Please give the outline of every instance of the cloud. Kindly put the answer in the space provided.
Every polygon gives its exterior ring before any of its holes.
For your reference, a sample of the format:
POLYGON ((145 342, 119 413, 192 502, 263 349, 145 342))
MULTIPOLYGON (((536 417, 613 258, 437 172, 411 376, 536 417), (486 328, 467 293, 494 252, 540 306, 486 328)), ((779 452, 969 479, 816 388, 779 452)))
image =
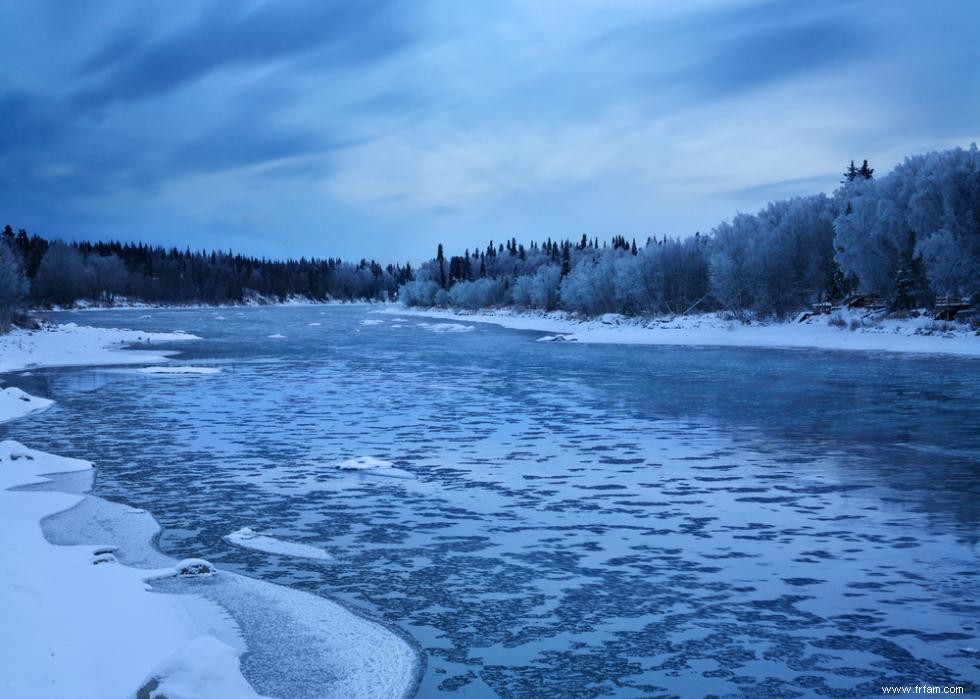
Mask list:
POLYGON ((331 65, 339 68, 388 56, 408 41, 408 32, 389 20, 390 4, 377 0, 346 4, 278 0, 254 6, 235 1, 221 2, 206 9, 189 25, 164 36, 144 43, 132 33, 123 34, 101 48, 86 62, 81 71, 83 77, 97 76, 93 83, 78 92, 74 101, 82 108, 100 107, 119 101, 137 100, 169 92, 222 68, 271 62, 315 50, 329 53, 331 65))
POLYGON ((561 6, 522 0, 488 4, 393 0, 341 4, 311 0, 210 0, 171 4, 123 4, 102 0, 68 8, 53 0, 0 4, 0 33, 8 68, 0 79, 0 206, 14 225, 55 234, 141 238, 184 246, 230 245, 261 254, 384 256, 417 259, 440 241, 452 249, 484 244, 488 238, 582 234, 677 235, 708 229, 738 209, 757 210, 770 198, 826 189, 849 160, 867 157, 882 173, 908 152, 979 140, 974 117, 980 107, 980 43, 971 40, 980 6, 948 0, 923 5, 880 0, 803 3, 787 0, 691 0, 682 4, 571 0, 561 6))

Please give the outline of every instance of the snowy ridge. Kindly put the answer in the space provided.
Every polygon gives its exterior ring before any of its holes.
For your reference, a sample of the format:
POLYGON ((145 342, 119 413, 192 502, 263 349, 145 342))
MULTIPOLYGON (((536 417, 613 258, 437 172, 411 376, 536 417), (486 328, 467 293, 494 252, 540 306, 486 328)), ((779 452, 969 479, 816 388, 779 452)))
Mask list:
POLYGON ((565 312, 522 312, 509 309, 489 309, 477 312, 393 308, 373 311, 379 313, 493 324, 512 329, 536 331, 549 334, 548 340, 622 344, 733 346, 750 347, 793 347, 822 349, 950 354, 980 356, 980 336, 964 326, 938 323, 925 316, 905 319, 868 319, 865 312, 849 311, 813 317, 804 322, 773 322, 728 320, 717 313, 647 319, 608 314, 594 319, 577 318, 565 312), (830 323, 837 318, 842 327, 830 323))

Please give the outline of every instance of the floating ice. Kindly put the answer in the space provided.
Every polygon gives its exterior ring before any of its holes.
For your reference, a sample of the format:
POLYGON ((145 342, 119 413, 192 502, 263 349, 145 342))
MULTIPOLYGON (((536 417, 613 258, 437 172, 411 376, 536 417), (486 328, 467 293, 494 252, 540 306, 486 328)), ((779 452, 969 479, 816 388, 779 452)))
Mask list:
POLYGON ((337 467, 342 470, 354 472, 360 475, 385 477, 389 478, 412 479, 415 477, 411 472, 394 467, 392 463, 369 456, 361 456, 355 458, 344 460, 337 464, 337 467))
POLYGON ((565 334, 563 335, 547 335, 537 339, 538 342, 574 342, 578 339, 573 335, 565 334))
POLYGON ((278 333, 273 334, 267 335, 268 338, 273 339, 284 339, 285 335, 278 333))
POLYGON ((371 319, 360 320, 360 324, 363 325, 370 326, 383 324, 384 322, 383 320, 371 319))
POLYGON ((433 324, 425 323, 420 323, 419 325, 433 332, 443 333, 447 333, 451 332, 456 333, 472 331, 475 327, 471 325, 464 325, 457 323, 437 323, 433 324))
POLYGON ((208 375, 220 373, 221 369, 212 367, 184 366, 151 366, 138 369, 138 371, 145 374, 162 375, 208 375))
POLYGON ((20 417, 29 413, 45 409, 54 403, 51 400, 32 396, 14 386, 0 390, 0 422, 20 417))
POLYGON ((225 540, 242 547, 269 553, 320 560, 332 560, 333 556, 322 549, 306 544, 285 541, 269 536, 258 533, 247 527, 243 527, 225 536, 225 540))

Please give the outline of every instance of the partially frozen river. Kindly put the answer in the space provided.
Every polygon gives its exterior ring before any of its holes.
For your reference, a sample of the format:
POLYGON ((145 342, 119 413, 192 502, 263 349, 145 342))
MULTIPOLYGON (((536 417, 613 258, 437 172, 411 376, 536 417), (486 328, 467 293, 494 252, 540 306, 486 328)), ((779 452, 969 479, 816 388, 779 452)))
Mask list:
MULTIPOLYGON (((800 350, 586 345, 535 342, 541 334, 375 313, 367 306, 59 313, 58 320, 157 331, 186 330, 205 339, 180 345, 176 363, 221 371, 174 376, 110 368, 49 369, 19 380, 25 388, 58 401, 52 409, 0 427, 0 433, 41 450, 94 460, 99 468, 94 494, 151 511, 164 528, 158 546, 174 558, 205 557, 222 568, 342 601, 411 635, 427 656, 419 697, 760 696, 864 696, 880 694, 881 685, 964 685, 978 692, 980 661, 980 360, 955 357, 800 350), (246 526, 261 535, 327 552, 333 559, 275 553, 232 543, 224 538, 246 526), (359 456, 388 461, 412 478, 395 478, 335 468, 359 456)), ((276 687, 273 667, 244 658, 244 673, 260 693, 276 687)))

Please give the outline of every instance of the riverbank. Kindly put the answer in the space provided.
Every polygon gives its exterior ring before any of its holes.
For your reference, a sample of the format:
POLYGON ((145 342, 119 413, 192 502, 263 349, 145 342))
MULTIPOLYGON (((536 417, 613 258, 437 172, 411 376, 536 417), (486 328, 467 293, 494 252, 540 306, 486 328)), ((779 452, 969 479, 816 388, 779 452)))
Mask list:
POLYGON ((246 298, 240 302, 211 304, 205 303, 156 303, 122 297, 118 297, 109 303, 80 300, 69 306, 38 307, 30 308, 32 314, 42 314, 46 312, 77 311, 151 310, 168 309, 236 309, 258 307, 296 307, 342 305, 361 305, 384 304, 388 302, 365 299, 350 300, 340 299, 329 299, 319 300, 307 296, 293 295, 281 300, 277 298, 254 295, 246 298))
MULTIPOLYGON (((0 556, 6 563, 0 570, 0 695, 42 698, 164 695, 172 699, 259 698, 242 671, 242 653, 274 658, 286 680, 310 676, 326 691, 350 697, 408 696, 417 684, 418 658, 410 644, 381 625, 368 620, 332 601, 227 572, 179 575, 196 567, 164 556, 150 542, 160 528, 148 513, 86 494, 93 480, 93 464, 31 449, 16 441, 0 441, 0 556), (265 621, 260 631, 274 633, 264 648, 248 647, 256 618, 265 621)), ((71 323, 29 331, 20 329, 0 337, 0 373, 62 366, 164 363, 174 352, 155 348, 156 344, 200 339, 186 333, 150 333, 120 329, 86 328, 71 323)), ((52 406, 53 402, 10 387, 0 391, 0 424, 52 406)))
POLYGON ((936 321, 924 315, 902 319, 877 319, 862 311, 846 311, 812 317, 802 322, 750 321, 730 320, 717 313, 647 319, 608 314, 594 319, 581 319, 564 312, 524 312, 507 309, 492 309, 474 312, 436 309, 384 308, 376 313, 435 318, 457 322, 489 323, 512 329, 547 333, 540 341, 622 344, 794 348, 948 354, 980 357, 980 335, 965 325, 936 321))

